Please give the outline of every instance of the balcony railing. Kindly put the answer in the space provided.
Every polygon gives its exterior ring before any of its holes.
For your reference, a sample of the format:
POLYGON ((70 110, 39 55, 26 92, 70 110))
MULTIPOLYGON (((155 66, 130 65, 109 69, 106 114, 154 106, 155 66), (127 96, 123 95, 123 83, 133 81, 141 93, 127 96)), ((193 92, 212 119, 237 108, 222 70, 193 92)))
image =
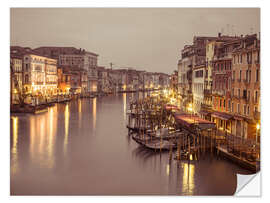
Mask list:
POLYGON ((204 92, 205 95, 211 95, 212 93, 212 91, 207 89, 205 89, 204 92))
POLYGON ((251 101, 250 100, 250 97, 244 96, 243 95, 242 99, 247 102, 251 101))
POLYGON ((254 104, 258 104, 259 99, 258 98, 254 98, 253 104, 254 102, 254 104))
POLYGON ((253 115, 255 120, 260 120, 260 112, 258 111, 254 111, 253 115))

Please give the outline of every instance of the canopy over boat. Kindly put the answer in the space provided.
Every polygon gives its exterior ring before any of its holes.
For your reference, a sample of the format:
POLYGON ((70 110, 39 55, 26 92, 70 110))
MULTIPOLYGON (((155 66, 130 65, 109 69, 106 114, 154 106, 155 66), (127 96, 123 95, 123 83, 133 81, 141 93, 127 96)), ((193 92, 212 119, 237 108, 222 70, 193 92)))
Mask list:
POLYGON ((184 127, 190 128, 196 126, 200 129, 202 130, 215 128, 216 126, 217 125, 213 122, 203 119, 198 116, 189 114, 182 114, 184 113, 179 114, 175 113, 174 116, 176 123, 184 127))

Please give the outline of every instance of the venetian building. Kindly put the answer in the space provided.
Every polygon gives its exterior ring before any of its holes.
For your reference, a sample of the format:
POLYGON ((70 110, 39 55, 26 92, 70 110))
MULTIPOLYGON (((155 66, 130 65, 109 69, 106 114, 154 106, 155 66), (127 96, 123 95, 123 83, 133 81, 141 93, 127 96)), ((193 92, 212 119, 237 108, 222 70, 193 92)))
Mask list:
POLYGON ((56 95, 57 93, 57 86, 58 82, 57 71, 57 60, 48 58, 43 56, 40 56, 32 54, 27 54, 29 55, 24 55, 23 60, 24 58, 23 69, 24 72, 23 77, 23 83, 25 88, 27 92, 31 93, 34 96, 40 95, 41 96, 49 96, 56 95))
POLYGON ((23 65, 22 60, 20 57, 14 56, 11 55, 10 62, 11 69, 9 70, 11 71, 10 74, 11 78, 10 80, 11 88, 10 86, 11 96, 11 104, 18 103, 18 98, 23 86, 22 87, 23 73, 23 65))
POLYGON ((252 35, 248 35, 242 38, 240 43, 238 47, 233 51, 233 71, 232 76, 233 80, 232 87, 233 96, 232 107, 235 118, 233 129, 233 134, 246 138, 250 138, 259 141, 259 134, 258 132, 260 124, 260 40, 258 39, 256 34, 252 35))

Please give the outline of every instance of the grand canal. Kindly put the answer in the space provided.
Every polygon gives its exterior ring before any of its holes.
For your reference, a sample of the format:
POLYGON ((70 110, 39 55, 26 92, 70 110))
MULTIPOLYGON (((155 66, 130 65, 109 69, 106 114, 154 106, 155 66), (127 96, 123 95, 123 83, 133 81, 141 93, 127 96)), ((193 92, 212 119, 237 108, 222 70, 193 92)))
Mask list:
POLYGON ((144 194, 155 195, 230 195, 234 194, 236 187, 236 173, 249 174, 249 172, 224 159, 209 154, 202 157, 197 161, 182 161, 178 164, 176 160, 169 161, 168 153, 156 153, 142 148, 129 137, 126 127, 126 112, 130 98, 135 97, 135 94, 123 94, 113 95, 92 99, 79 99, 66 104, 58 104, 49 108, 48 112, 37 115, 23 115, 19 114, 11 115, 11 136, 10 140, 11 162, 10 172, 11 176, 11 195, 131 195, 144 194))

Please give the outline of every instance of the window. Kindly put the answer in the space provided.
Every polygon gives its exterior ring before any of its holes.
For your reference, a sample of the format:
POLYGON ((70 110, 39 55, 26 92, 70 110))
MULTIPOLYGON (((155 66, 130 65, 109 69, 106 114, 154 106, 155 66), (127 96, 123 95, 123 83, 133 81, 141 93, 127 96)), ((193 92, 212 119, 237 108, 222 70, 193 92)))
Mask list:
POLYGON ((247 90, 243 90, 243 98, 247 98, 247 90))
POLYGON ((255 91, 255 102, 259 101, 258 100, 258 91, 255 91))
POLYGON ((246 115, 246 105, 243 105, 243 114, 246 115))
POLYGON ((223 104, 224 108, 226 107, 226 103, 225 98, 223 103, 225 104, 223 104))
POLYGON ((238 89, 238 96, 240 99, 240 89, 238 89))
POLYGON ((247 83, 249 81, 248 77, 249 79, 249 70, 246 70, 246 79, 247 83))
POLYGON ((25 70, 27 73, 29 66, 29 64, 25 64, 25 70))
POLYGON ((241 82, 242 69, 241 71, 240 69, 239 74, 239 81, 241 82))
POLYGON ((250 98, 250 90, 248 90, 247 94, 247 98, 250 98))
POLYGON ((29 81, 29 76, 27 75, 25 75, 25 83, 28 83, 29 81))
POLYGON ((234 88, 232 88, 232 96, 234 96, 234 88))
POLYGON ((232 101, 228 100, 228 111, 232 110, 231 109, 231 102, 232 101))
POLYGON ((250 113, 250 108, 251 107, 247 106, 247 115, 251 114, 250 113))
POLYGON ((237 107, 237 113, 241 114, 240 113, 240 104, 238 102, 237 107))
POLYGON ((232 114, 234 111, 234 103, 232 101, 232 114))
POLYGON ((242 53, 240 56, 240 63, 242 63, 242 53))
POLYGON ((235 71, 233 71, 233 78, 231 79, 235 80, 235 71))
POLYGON ((256 69, 256 82, 260 81, 259 80, 259 69, 256 69))

